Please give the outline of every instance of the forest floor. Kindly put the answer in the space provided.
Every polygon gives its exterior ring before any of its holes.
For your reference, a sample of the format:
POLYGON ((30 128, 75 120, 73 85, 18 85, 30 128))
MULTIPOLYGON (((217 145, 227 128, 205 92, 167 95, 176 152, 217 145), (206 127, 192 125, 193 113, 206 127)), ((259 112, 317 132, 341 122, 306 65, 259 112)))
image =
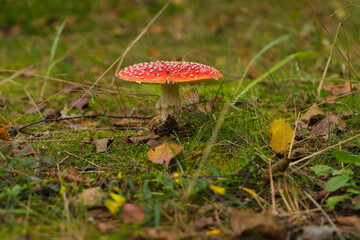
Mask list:
POLYGON ((0 239, 320 239, 360 239, 360 127, 359 42, 360 6, 351 1, 303 1, 219 1, 215 0, 131 1, 78 1, 44 0, 40 2, 4 2, 0 17, 0 239), (158 132, 152 127, 155 105, 160 95, 160 85, 133 84, 113 78, 120 69, 133 64, 158 60, 199 62, 217 68, 223 75, 220 80, 180 87, 184 105, 180 128, 158 132))

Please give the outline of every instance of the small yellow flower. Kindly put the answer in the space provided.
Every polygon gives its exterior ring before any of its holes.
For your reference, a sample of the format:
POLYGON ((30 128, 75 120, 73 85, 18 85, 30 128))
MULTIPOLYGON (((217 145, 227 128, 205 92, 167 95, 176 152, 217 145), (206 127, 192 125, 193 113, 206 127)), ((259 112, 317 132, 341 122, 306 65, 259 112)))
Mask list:
POLYGON ((221 230, 217 229, 212 229, 214 230, 210 230, 206 232, 207 237, 208 236, 213 235, 219 235, 221 232, 221 230))
POLYGON ((255 196, 256 194, 255 190, 246 188, 242 188, 242 189, 250 194, 250 195, 255 196))
POLYGON ((122 179, 123 175, 122 177, 122 172, 119 172, 117 175, 118 178, 121 179, 122 179))
POLYGON ((214 185, 210 185, 210 189, 217 193, 217 194, 221 195, 225 195, 226 191, 227 190, 223 187, 218 186, 214 185))
POLYGON ((119 207, 124 205, 126 200, 125 199, 124 197, 118 194, 112 192, 108 195, 117 203, 118 207, 119 207))
POLYGON ((60 196, 61 195, 65 193, 66 189, 67 188, 63 185, 62 185, 59 191, 60 196))
POLYGON ((176 172, 172 175, 174 176, 174 181, 179 184, 180 182, 180 178, 179 180, 180 175, 181 174, 176 172))
POLYGON ((104 202, 104 206, 106 206, 110 212, 114 215, 115 215, 120 211, 119 206, 117 202, 111 199, 105 199, 104 202))

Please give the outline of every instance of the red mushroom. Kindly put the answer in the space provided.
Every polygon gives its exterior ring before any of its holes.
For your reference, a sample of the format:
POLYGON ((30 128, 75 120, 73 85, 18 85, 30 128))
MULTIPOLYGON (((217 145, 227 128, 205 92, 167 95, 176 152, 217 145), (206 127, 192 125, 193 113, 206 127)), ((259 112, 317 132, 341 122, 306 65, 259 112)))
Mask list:
POLYGON ((139 83, 154 84, 161 84, 161 96, 156 105, 157 110, 161 120, 163 123, 171 114, 177 121, 180 118, 182 109, 181 100, 179 93, 179 84, 198 83, 208 81, 214 79, 216 80, 223 75, 214 68, 199 63, 179 61, 158 61, 154 62, 149 62, 136 64, 125 68, 118 73, 117 77, 123 80, 139 83))

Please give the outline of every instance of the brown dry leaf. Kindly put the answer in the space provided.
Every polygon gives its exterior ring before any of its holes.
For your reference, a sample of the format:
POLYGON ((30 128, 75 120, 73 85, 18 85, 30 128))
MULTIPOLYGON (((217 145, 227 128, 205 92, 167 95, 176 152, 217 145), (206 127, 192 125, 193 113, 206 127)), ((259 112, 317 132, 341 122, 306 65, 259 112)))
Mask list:
POLYGON ((73 166, 69 166, 67 169, 67 171, 64 177, 64 179, 71 181, 78 182, 84 182, 86 180, 86 176, 81 175, 73 166))
POLYGON ((0 124, 0 140, 6 140, 6 141, 10 140, 10 137, 7 129, 4 124, 0 124))
POLYGON ((182 97, 185 101, 186 103, 190 104, 192 103, 196 103, 200 101, 200 93, 195 89, 191 89, 187 91, 183 93, 182 92, 182 97))
POLYGON ((231 227, 234 232, 237 236, 245 235, 254 237, 256 237, 252 239, 284 239, 284 237, 279 226, 275 222, 270 210, 266 210, 260 213, 255 212, 252 210, 246 210, 240 211, 235 209, 232 213, 230 220, 231 227))
POLYGON ((275 120, 271 123, 270 127, 271 137, 269 145, 271 147, 275 150, 285 153, 289 151, 292 140, 294 135, 294 132, 291 127, 289 123, 288 123, 283 120, 275 120))
POLYGON ((70 104, 70 107, 73 109, 80 110, 84 110, 82 109, 87 108, 91 99, 91 97, 87 95, 85 95, 85 96, 77 98, 70 104))
POLYGON ((104 138, 102 139, 98 139, 94 140, 94 143, 96 147, 96 151, 97 153, 101 153, 106 152, 107 148, 107 147, 109 140, 108 138, 104 138))
POLYGON ((47 119, 57 119, 61 116, 61 112, 62 108, 60 106, 59 108, 52 109, 52 108, 50 109, 46 109, 43 114, 44 118, 47 119))
POLYGON ((145 142, 151 139, 158 139, 159 137, 158 135, 151 133, 147 133, 149 134, 139 135, 133 135, 128 138, 128 142, 133 143, 141 142, 145 142))
POLYGON ((122 210, 121 215, 122 220, 127 223, 138 223, 142 221, 143 221, 146 216, 146 215, 141 204, 133 203, 125 203, 122 210))
POLYGON ((313 104, 311 107, 300 119, 301 120, 308 124, 310 124, 310 122, 319 121, 325 117, 325 113, 319 108, 317 104, 313 104))
POLYGON ((175 144, 166 142, 159 146, 154 149, 150 149, 147 153, 149 160, 155 163, 161 164, 165 164, 165 167, 168 168, 169 166, 170 161, 177 155, 181 152, 182 148, 180 145, 175 144))
POLYGON ((335 84, 331 83, 324 86, 324 89, 329 92, 332 93, 330 94, 336 96, 340 95, 347 94, 352 92, 352 88, 356 87, 355 83, 351 84, 350 81, 347 81, 341 84, 335 84))
POLYGON ((193 224, 195 228, 196 228, 200 230, 204 229, 205 227, 210 226, 214 224, 214 219, 211 217, 201 217, 197 219, 196 219, 193 224))
POLYGON ((86 189, 75 198, 74 201, 75 204, 83 204, 87 207, 92 207, 98 205, 100 205, 104 197, 106 197, 106 194, 103 192, 102 191, 100 187, 93 187, 95 188, 90 188, 86 189))
POLYGON ((314 127, 312 129, 312 133, 317 136, 325 136, 336 129, 338 129, 341 131, 345 130, 346 126, 346 124, 342 121, 340 117, 335 114, 331 114, 329 115, 328 115, 318 124, 314 127))
POLYGON ((337 216, 336 219, 339 224, 344 225, 340 227, 343 229, 345 229, 349 231, 354 231, 359 233, 360 235, 360 219, 358 216, 354 215, 350 216, 337 216))
POLYGON ((38 112, 38 110, 40 111, 44 109, 46 107, 50 105, 49 102, 41 102, 43 103, 36 104, 36 106, 33 104, 27 106, 24 110, 25 114, 33 115, 34 114, 38 112))
POLYGON ((20 150, 17 146, 12 149, 11 151, 14 156, 18 156, 21 152, 22 154, 21 156, 25 156, 36 155, 37 153, 29 144, 25 143, 26 144, 23 144, 21 149, 20 150), (25 148, 26 149, 27 149, 24 153, 22 153, 25 148))

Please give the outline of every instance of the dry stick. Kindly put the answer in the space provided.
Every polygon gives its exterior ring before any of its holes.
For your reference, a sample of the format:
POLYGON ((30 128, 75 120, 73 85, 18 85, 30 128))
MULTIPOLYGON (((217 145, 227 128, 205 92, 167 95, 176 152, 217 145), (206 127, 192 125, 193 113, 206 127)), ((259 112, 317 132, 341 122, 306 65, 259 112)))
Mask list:
MULTIPOLYGON (((330 33, 327 29, 324 24, 321 20, 320 18, 312 7, 308 1, 309 0, 305 0, 307 4, 319 22, 326 32, 329 38, 333 41, 330 33)), ((351 66, 349 61, 345 56, 344 54, 339 47, 335 44, 335 46, 345 61, 348 65, 351 70, 356 77, 359 82, 360 80, 360 79, 353 67, 351 66)))
POLYGON ((360 134, 358 134, 354 136, 340 142, 330 146, 324 149, 310 155, 303 158, 299 160, 289 164, 289 166, 292 166, 309 159, 321 154, 322 153, 335 147, 343 144, 350 141, 355 139, 359 137, 360 137, 360 134))
POLYGON ((312 196, 305 191, 303 191, 304 193, 317 208, 319 209, 326 219, 334 229, 339 239, 344 240, 345 240, 341 233, 333 221, 329 216, 323 209, 314 199, 312 196))
MULTIPOLYGON (((108 68, 92 85, 78 100, 79 101, 74 102, 74 104, 68 109, 70 109, 74 106, 85 97, 85 95, 90 93, 90 92, 103 77, 114 67, 116 63, 122 59, 123 59, 124 54, 128 53, 130 50, 141 37, 146 33, 148 29, 151 25, 161 14, 172 1, 173 0, 169 0, 164 6, 154 17, 149 23, 139 34, 134 41, 133 40, 125 50, 122 55, 115 60, 108 68)), ((110 84, 113 85, 113 84, 114 83, 110 84)))
POLYGON ((34 106, 35 106, 36 110, 40 116, 41 117, 43 118, 43 116, 41 112, 38 107, 38 106, 30 94, 24 86, 24 90, 27 95, 34 106))
POLYGON ((328 69, 329 65, 331 61, 332 56, 335 44, 336 44, 337 39, 340 28, 342 25, 342 23, 339 23, 338 26, 335 37, 332 44, 330 51, 329 57, 326 64, 323 74, 318 87, 317 92, 318 97, 320 97, 320 95, 324 80, 326 76, 328 69))
MULTIPOLYGON (((150 27, 158 18, 165 10, 172 1, 173 0, 169 0, 162 8, 151 20, 145 27, 138 35, 128 46, 123 53, 116 61, 116 62, 119 61, 119 63, 116 70, 116 73, 118 73, 120 69, 124 59, 133 46, 138 42, 143 35, 147 32, 150 27)), ((116 78, 115 77, 112 79, 111 86, 112 87, 114 83, 116 78)))
MULTIPOLYGON (((292 147, 293 147, 296 134, 298 123, 299 123, 300 113, 298 113, 297 119, 296 121, 294 133, 292 139, 290 146, 289 152, 287 158, 289 159, 291 155, 292 147)), ((296 108, 295 110, 295 118, 296 116, 296 108)))

